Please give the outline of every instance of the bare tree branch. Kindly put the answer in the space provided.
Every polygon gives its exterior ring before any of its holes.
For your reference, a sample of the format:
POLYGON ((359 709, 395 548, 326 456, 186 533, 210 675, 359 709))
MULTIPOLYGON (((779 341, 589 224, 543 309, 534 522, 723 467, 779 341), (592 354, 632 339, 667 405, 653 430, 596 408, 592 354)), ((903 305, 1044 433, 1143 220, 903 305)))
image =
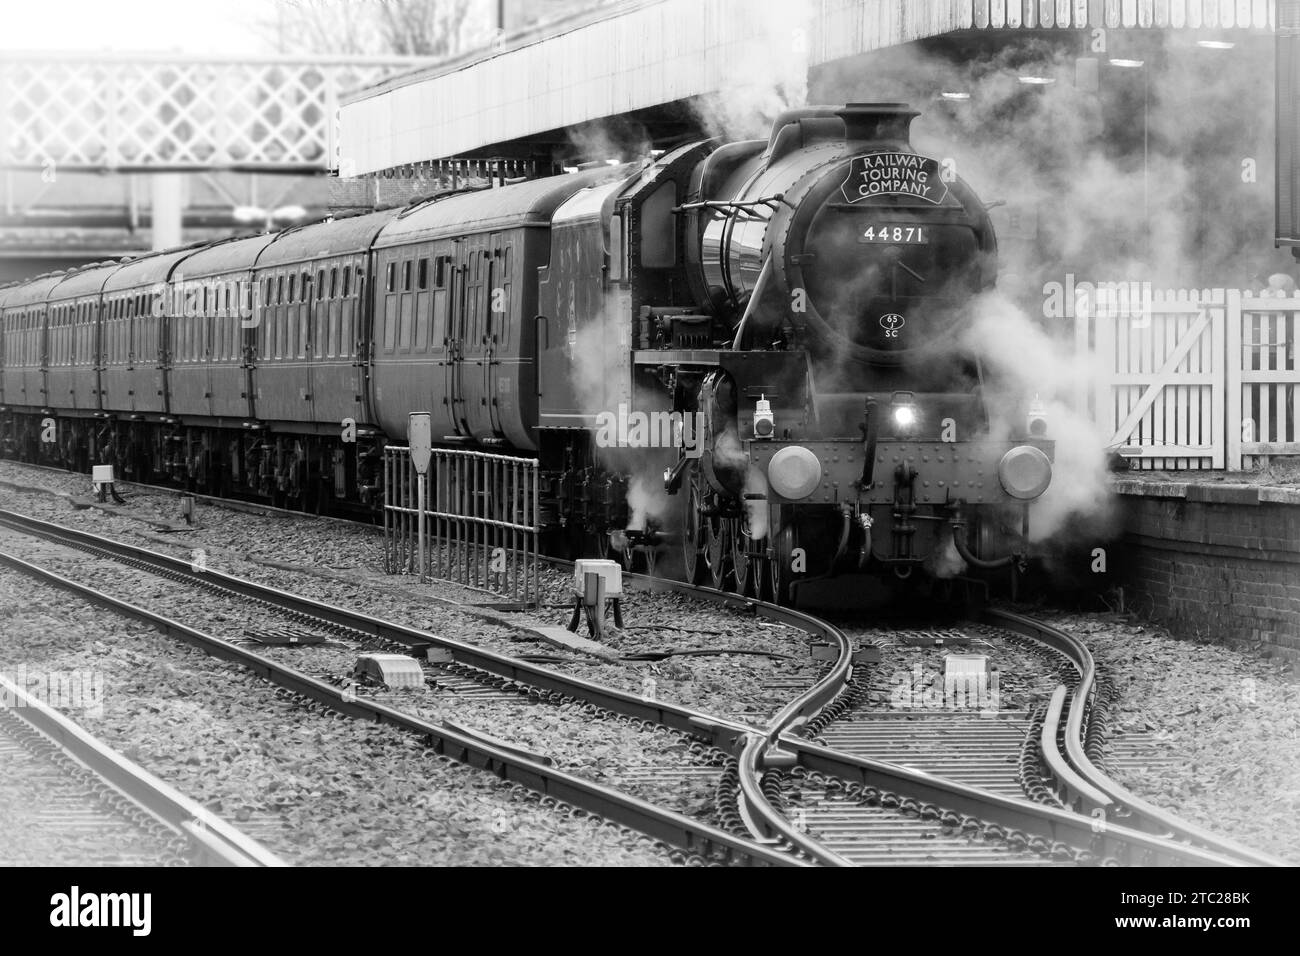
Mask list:
POLYGON ((462 49, 471 0, 276 0, 274 13, 256 23, 256 29, 282 54, 384 55, 389 54, 440 57, 454 55, 462 49))

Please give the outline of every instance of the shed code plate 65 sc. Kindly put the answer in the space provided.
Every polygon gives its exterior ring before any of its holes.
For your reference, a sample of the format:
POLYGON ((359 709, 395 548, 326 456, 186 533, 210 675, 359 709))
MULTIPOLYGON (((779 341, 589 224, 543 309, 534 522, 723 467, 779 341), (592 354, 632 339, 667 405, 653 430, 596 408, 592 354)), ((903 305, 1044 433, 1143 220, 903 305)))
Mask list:
POLYGON ((859 237, 858 242, 864 242, 915 244, 929 244, 929 235, 926 227, 918 226, 887 224, 868 226, 859 237))

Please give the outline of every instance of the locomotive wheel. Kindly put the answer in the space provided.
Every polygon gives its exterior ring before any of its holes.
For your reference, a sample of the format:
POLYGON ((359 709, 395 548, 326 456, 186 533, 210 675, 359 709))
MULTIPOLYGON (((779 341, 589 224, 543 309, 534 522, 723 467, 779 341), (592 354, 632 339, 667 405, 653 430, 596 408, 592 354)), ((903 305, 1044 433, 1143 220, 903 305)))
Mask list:
MULTIPOLYGON (((729 546, 731 565, 736 585, 735 592, 742 594, 751 594, 750 569, 751 564, 749 551, 750 537, 745 531, 743 518, 727 519, 727 542, 729 546)), ((753 596, 760 596, 761 584, 755 579, 752 590, 753 596)))
MULTIPOLYGON (((777 604, 786 605, 790 604, 790 586, 794 578, 792 570, 793 552, 798 547, 796 525, 787 524, 771 535, 770 557, 764 561, 770 600, 777 604)), ((777 509, 772 508, 770 527, 777 527, 780 516, 777 509)))
POLYGON ((730 552, 729 522, 716 518, 703 518, 703 528, 706 542, 705 547, 705 562, 708 573, 708 583, 715 589, 723 589, 730 552))
POLYGON ((682 529, 683 577, 687 584, 698 584, 702 561, 702 543, 700 485, 701 479, 697 467, 692 467, 685 491, 681 498, 683 504, 682 529))

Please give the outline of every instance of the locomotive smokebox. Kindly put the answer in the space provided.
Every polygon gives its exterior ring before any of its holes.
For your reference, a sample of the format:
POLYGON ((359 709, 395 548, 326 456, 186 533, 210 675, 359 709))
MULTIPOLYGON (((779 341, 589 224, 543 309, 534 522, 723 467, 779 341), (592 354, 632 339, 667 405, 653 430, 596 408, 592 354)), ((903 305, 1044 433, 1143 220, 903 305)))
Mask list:
POLYGON ((921 114, 904 103, 855 103, 834 112, 843 122, 845 130, 845 140, 849 142, 868 142, 893 141, 907 145, 910 141, 910 127, 912 120, 921 114))

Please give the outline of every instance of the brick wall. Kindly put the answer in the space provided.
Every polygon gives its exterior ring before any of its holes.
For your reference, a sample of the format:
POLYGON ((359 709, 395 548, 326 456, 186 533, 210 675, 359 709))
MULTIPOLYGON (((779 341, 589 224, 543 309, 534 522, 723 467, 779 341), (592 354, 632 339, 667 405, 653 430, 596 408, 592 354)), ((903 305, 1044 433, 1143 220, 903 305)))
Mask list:
POLYGON ((1243 485, 1189 484, 1125 479, 1116 483, 1122 501, 1124 534, 1119 567, 1126 591, 1135 591, 1135 608, 1151 607, 1158 618, 1181 636, 1203 635, 1260 645, 1269 653, 1300 660, 1300 490, 1243 485))

